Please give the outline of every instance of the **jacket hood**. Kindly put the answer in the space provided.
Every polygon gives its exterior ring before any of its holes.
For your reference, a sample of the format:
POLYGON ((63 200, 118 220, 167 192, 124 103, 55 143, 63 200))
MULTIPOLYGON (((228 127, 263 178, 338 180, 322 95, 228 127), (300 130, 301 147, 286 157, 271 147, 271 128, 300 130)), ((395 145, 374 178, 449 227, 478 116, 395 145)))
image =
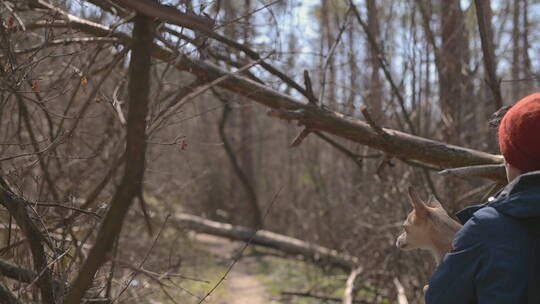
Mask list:
POLYGON ((533 171, 521 175, 505 187, 488 206, 495 208, 498 212, 512 217, 523 218, 540 217, 540 171, 533 171))
POLYGON ((516 218, 529 218, 540 217, 540 171, 535 171, 522 174, 504 188, 487 204, 470 206, 458 212, 456 216, 463 225, 466 222, 472 217, 475 212, 484 207, 489 206, 494 208, 499 212, 508 216, 516 218))

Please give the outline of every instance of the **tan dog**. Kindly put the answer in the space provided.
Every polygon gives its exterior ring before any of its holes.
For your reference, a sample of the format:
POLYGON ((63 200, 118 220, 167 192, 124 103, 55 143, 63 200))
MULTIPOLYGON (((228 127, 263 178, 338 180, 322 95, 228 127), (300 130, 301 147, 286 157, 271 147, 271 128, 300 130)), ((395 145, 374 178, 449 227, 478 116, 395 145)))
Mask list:
POLYGON ((428 202, 423 201, 411 186, 408 190, 409 197, 413 210, 408 216, 403 225, 404 230, 397 239, 396 246, 402 250, 423 249, 429 250, 432 254, 437 264, 439 263, 446 253, 450 252, 453 248, 452 243, 456 232, 463 226, 452 219, 437 200, 432 196, 428 202))

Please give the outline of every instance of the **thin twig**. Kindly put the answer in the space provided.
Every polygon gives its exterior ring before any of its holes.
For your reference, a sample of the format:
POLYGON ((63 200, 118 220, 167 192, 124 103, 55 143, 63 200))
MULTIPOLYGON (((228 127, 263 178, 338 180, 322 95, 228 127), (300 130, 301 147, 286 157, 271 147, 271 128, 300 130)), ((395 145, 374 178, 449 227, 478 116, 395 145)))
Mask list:
POLYGON ((117 301, 120 296, 124 293, 131 284, 136 275, 141 272, 142 269, 144 264, 155 247, 165 227, 167 222, 171 215, 172 214, 167 214, 167 215, 160 229, 151 246, 147 251, 144 257, 140 263, 137 270, 133 273, 128 281, 123 288, 118 294, 112 301, 111 304, 112 304, 117 301))
POLYGON ((42 50, 46 48, 57 46, 65 46, 71 44, 102 43, 118 43, 121 41, 115 37, 69 37, 71 38, 66 38, 47 41, 36 46, 23 49, 14 50, 13 54, 21 55, 36 52, 42 50))
POLYGON ((337 150, 344 154, 352 160, 360 167, 362 167, 363 161, 363 159, 370 158, 374 159, 375 158, 379 158, 384 155, 382 153, 378 153, 367 155, 360 155, 353 152, 346 148, 342 145, 332 139, 328 136, 321 132, 317 131, 313 133, 325 141, 337 150))
POLYGON ((64 137, 59 135, 56 139, 44 148, 38 151, 31 152, 15 155, 9 156, 2 158, 0 158, 0 162, 1 162, 18 158, 28 156, 34 155, 38 155, 46 152, 56 147, 61 141, 64 137))
POLYGON ((222 283, 226 279, 227 275, 231 272, 233 268, 243 255, 244 251, 249 247, 258 230, 263 228, 264 221, 269 213, 273 205, 277 199, 280 193, 283 188, 281 187, 276 193, 273 198, 266 210, 262 218, 261 224, 254 232, 250 238, 245 244, 237 256, 229 266, 225 273, 220 279, 210 290, 198 303, 199 304, 203 303, 222 283))
POLYGON ((326 79, 326 72, 329 66, 331 60, 334 54, 338 44, 340 43, 342 35, 346 28, 349 23, 349 15, 352 10, 352 5, 350 5, 345 15, 343 23, 339 31, 338 35, 327 56, 325 62, 322 72, 321 88, 320 89, 318 102, 321 107, 322 105, 325 91, 326 79))
POLYGON ((317 105, 318 103, 313 91, 312 84, 309 74, 310 73, 306 70, 304 70, 304 82, 306 89, 308 102, 314 105, 317 105))
POLYGON ((376 57, 379 62, 379 65, 383 72, 387 80, 390 84, 392 91, 397 98, 397 99, 405 120, 412 134, 417 134, 416 129, 409 116, 405 106, 406 102, 391 74, 388 62, 386 60, 379 46, 376 38, 373 33, 371 33, 368 26, 362 18, 357 8, 354 4, 352 0, 348 0, 350 4, 358 22, 367 36, 367 40, 371 47, 377 55, 376 57))
POLYGON ((153 123, 149 133, 150 134, 157 130, 170 116, 174 114, 175 110, 181 107, 188 102, 224 81, 237 74, 239 74, 262 62, 266 58, 271 55, 269 54, 267 57, 261 58, 256 61, 250 63, 246 65, 232 73, 228 73, 220 77, 205 85, 203 85, 198 88, 185 96, 173 106, 170 107, 159 113, 153 123))
POLYGON ((23 289, 27 290, 30 289, 31 286, 37 282, 40 278, 50 267, 64 256, 71 250, 69 249, 68 249, 61 254, 52 261, 46 265, 46 267, 40 271, 40 273, 23 289))
POLYGON ((85 210, 78 208, 64 205, 56 203, 35 202, 26 202, 27 204, 31 206, 42 207, 55 207, 62 208, 78 212, 89 215, 94 216, 98 218, 101 218, 101 216, 94 212, 85 210))
POLYGON ((243 19, 244 19, 248 18, 256 13, 269 7, 272 6, 277 3, 281 2, 283 0, 276 0, 272 2, 271 2, 260 7, 246 14, 234 19, 228 20, 218 25, 213 28, 214 31, 221 28, 225 27, 229 25, 234 24, 243 19))

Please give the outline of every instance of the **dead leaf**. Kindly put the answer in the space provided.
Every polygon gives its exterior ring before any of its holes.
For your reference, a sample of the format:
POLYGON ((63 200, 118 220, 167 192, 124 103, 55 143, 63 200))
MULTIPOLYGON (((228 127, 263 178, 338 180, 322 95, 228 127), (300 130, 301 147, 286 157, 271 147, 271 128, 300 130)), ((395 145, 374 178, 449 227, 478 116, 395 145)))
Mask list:
POLYGON ((81 85, 84 93, 87 93, 88 79, 84 76, 82 76, 80 80, 81 85))
POLYGON ((34 92, 39 91, 40 87, 40 83, 39 79, 35 79, 33 80, 32 81, 32 85, 31 90, 34 92))
POLYGON ((15 22, 15 20, 13 16, 10 16, 7 21, 6 28, 9 29, 13 27, 15 22))

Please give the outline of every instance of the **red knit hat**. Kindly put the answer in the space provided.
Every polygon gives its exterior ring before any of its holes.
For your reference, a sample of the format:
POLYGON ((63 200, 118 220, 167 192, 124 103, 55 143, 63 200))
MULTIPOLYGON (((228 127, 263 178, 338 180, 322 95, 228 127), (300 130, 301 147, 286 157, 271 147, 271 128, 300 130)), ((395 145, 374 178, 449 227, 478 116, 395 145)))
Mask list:
POLYGON ((524 173, 540 169, 540 93, 535 93, 524 98, 517 102, 504 116, 501 122, 498 133, 500 150, 507 162, 524 173))

